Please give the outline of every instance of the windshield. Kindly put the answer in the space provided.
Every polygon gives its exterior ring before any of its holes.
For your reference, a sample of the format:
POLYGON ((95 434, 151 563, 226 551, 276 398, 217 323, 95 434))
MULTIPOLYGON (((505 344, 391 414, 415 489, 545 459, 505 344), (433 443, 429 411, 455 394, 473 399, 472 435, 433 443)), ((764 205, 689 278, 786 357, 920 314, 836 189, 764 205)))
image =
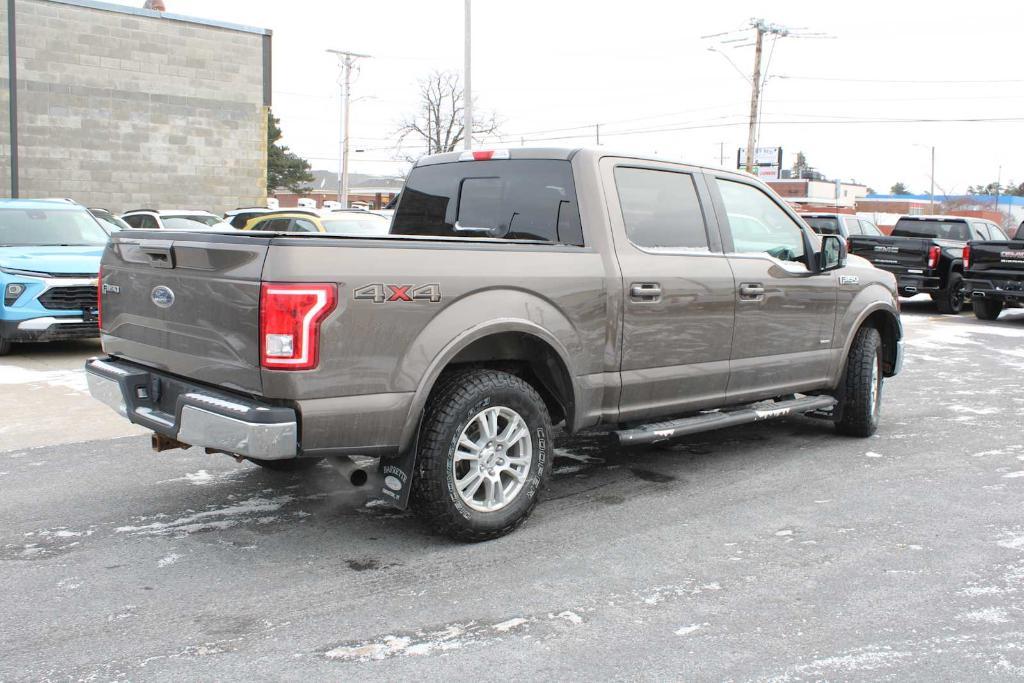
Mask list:
POLYGON ((327 217, 320 219, 326 233, 335 234, 369 236, 388 235, 390 222, 387 218, 373 214, 355 215, 340 217, 327 217))
POLYGON ((42 209, 21 209, 5 208, 0 210, 0 246, 100 246, 106 244, 108 235, 87 211, 63 208, 54 210, 42 209))
POLYGON ((912 237, 946 239, 967 242, 970 238, 967 223, 963 221, 944 220, 938 219, 933 220, 899 219, 890 236, 895 237, 912 237))
POLYGON ((199 229, 207 227, 213 227, 223 222, 224 220, 213 215, 169 215, 160 217, 166 228, 183 229, 199 229))
POLYGON ((833 235, 840 234, 840 231, 838 219, 834 217, 803 217, 805 221, 817 234, 824 235, 833 235))
POLYGON ((224 221, 214 216, 196 215, 194 216, 161 216, 164 227, 168 229, 199 230, 206 229, 217 226, 224 221))

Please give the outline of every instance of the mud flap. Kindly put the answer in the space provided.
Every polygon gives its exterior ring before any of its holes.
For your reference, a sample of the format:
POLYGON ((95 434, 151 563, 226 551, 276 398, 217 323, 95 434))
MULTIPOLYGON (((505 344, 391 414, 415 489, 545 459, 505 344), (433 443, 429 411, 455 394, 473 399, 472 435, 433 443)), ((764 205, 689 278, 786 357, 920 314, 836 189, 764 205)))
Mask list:
POLYGON ((404 510, 408 508, 415 468, 415 461, 418 450, 419 428, 417 431, 416 436, 407 450, 391 458, 381 458, 379 462, 379 470, 382 480, 379 498, 385 502, 400 510, 404 510))

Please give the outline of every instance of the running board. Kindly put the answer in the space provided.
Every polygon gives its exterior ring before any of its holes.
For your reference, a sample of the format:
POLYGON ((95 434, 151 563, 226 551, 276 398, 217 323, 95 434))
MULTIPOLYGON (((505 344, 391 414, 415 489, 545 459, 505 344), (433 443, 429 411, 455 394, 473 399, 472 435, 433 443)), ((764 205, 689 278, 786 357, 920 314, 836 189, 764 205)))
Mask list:
POLYGON ((809 396, 768 404, 761 404, 728 412, 705 413, 682 419, 650 424, 630 429, 614 432, 620 444, 625 445, 653 443, 696 433, 786 417, 795 414, 801 414, 817 411, 828 411, 836 406, 837 400, 830 396, 809 396))

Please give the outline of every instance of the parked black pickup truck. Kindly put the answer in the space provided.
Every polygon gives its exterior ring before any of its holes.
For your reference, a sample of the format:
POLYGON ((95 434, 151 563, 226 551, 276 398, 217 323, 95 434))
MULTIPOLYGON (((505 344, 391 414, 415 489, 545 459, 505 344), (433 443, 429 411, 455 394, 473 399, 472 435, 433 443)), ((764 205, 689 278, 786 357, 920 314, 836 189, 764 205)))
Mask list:
POLYGON ((973 300, 973 306, 976 317, 983 320, 995 320, 1005 307, 1024 307, 1024 235, 1020 235, 1015 241, 971 241, 964 250, 965 283, 967 295, 973 300))
POLYGON ((996 224, 986 220, 953 216, 928 215, 924 216, 903 216, 897 222, 890 236, 849 236, 850 253, 867 259, 877 267, 896 274, 900 296, 911 296, 921 293, 929 293, 941 313, 956 314, 961 311, 965 300, 963 254, 967 242, 971 240, 1006 240, 1006 236, 996 224))

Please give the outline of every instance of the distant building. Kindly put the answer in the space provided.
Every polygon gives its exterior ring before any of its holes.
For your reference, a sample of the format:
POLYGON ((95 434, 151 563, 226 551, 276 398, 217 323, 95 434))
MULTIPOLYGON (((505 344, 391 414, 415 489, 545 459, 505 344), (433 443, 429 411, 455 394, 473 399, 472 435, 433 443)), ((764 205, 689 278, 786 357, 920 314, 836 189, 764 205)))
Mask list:
POLYGON ((840 183, 837 190, 837 182, 806 179, 779 179, 765 181, 773 190, 800 211, 837 211, 845 213, 853 213, 858 199, 867 195, 868 188, 863 185, 848 183, 840 183))
POLYGON ((988 195, 937 195, 933 198, 928 195, 896 195, 870 194, 858 200, 856 206, 857 214, 872 221, 886 232, 890 231, 901 215, 926 215, 931 213, 969 217, 982 218, 996 222, 1011 232, 1024 221, 1024 197, 1006 196, 997 197, 988 195))
POLYGON ((14 194, 13 171, 17 168, 17 191, 21 197, 68 197, 88 205, 119 211, 135 208, 191 208, 218 211, 245 205, 262 205, 266 198, 267 146, 267 108, 270 104, 271 31, 92 0, 16 0, 14 17, 7 16, 9 2, 0 5, 0 197, 14 194), (12 18, 16 29, 14 97, 8 77, 9 60, 8 36, 12 18), (10 129, 12 99, 16 99, 17 129, 10 129))
MULTIPOLYGON (((363 174, 349 174, 349 201, 351 205, 374 209, 384 208, 401 190, 405 180, 399 178, 374 176, 363 174)), ((304 192, 298 194, 282 189, 275 192, 273 196, 278 200, 282 208, 297 207, 299 198, 308 198, 313 200, 318 208, 322 208, 325 202, 335 202, 338 198, 338 177, 335 171, 313 170, 314 180, 304 192)))

